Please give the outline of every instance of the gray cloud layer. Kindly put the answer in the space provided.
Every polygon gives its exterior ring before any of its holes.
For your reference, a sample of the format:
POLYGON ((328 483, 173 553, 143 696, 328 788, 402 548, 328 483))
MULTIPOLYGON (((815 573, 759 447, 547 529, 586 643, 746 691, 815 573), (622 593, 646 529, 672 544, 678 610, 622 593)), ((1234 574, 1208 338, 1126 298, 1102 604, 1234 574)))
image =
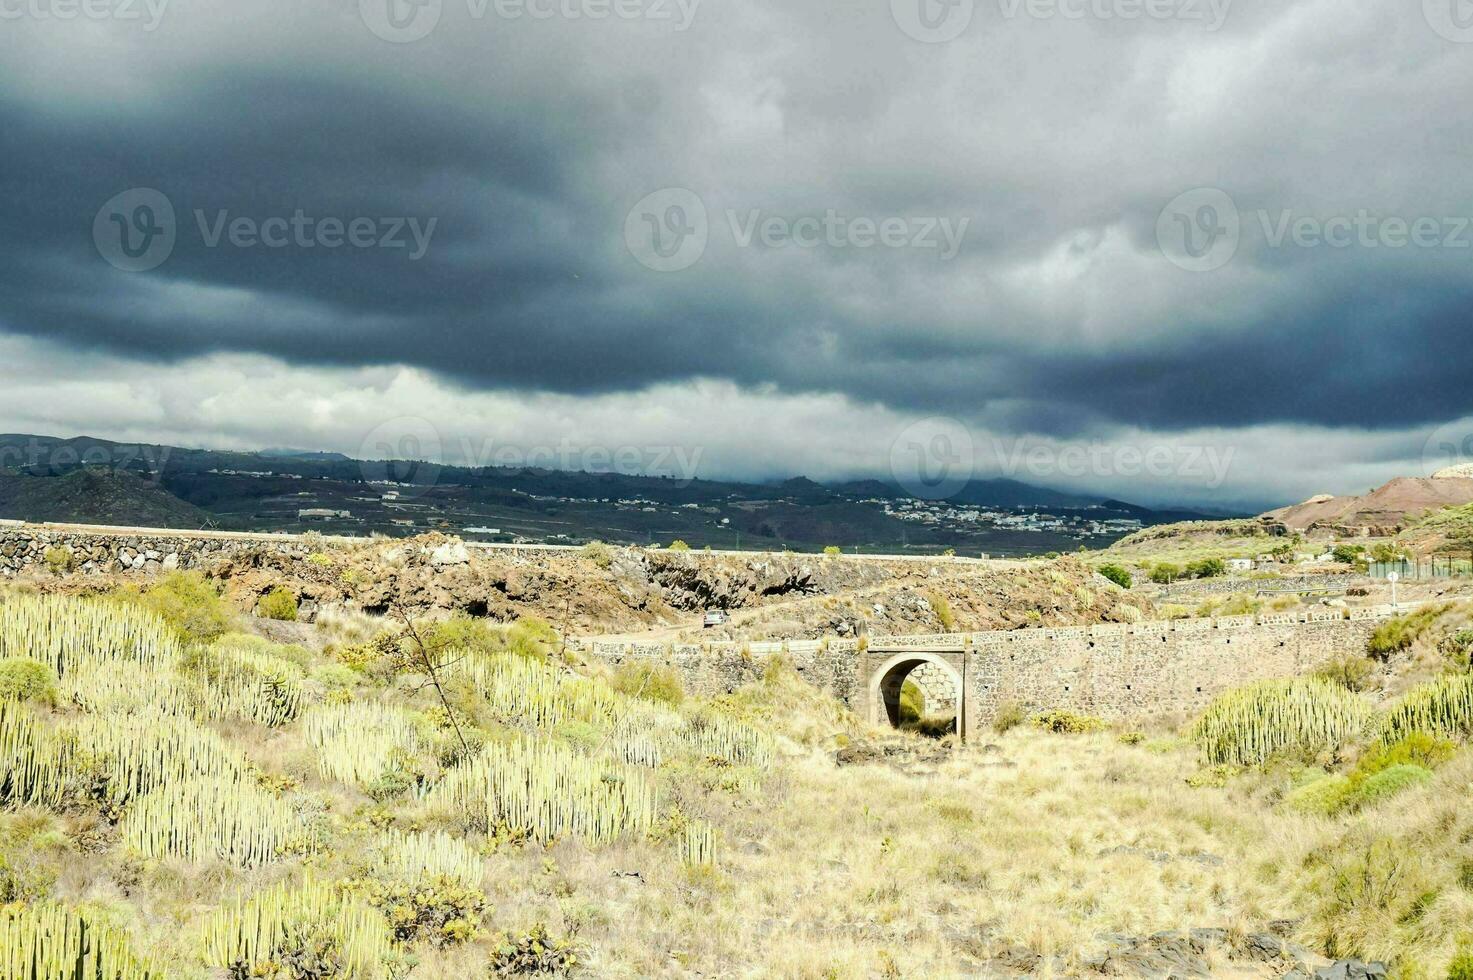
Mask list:
MULTIPOLYGON (((1172 19, 1029 16, 1052 7, 985 0, 956 40, 928 45, 906 36, 887 2, 697 4, 686 31, 666 20, 477 17, 471 0, 445 0, 437 29, 415 44, 379 40, 351 2, 172 3, 151 32, 139 20, 57 20, 47 0, 0 0, 0 234, 0 331, 62 348, 178 365, 214 354, 259 354, 306 369, 407 365, 437 374, 452 388, 590 399, 713 381, 775 398, 842 394, 901 419, 943 414, 991 432, 1051 439, 1116 439, 1124 432, 1277 431, 1410 432, 1473 413, 1469 327, 1473 232, 1456 224, 1472 215, 1473 47, 1441 36, 1417 3, 1236 2, 1215 31, 1177 5, 1172 19), (199 222, 293 216, 435 221, 423 259, 404 249, 210 246, 199 222), (954 259, 938 248, 741 245, 750 217, 822 218, 831 210, 846 218, 903 219, 910 234, 937 220, 966 229, 954 259), (123 273, 101 259, 91 229, 102 203, 134 186, 159 189, 177 210, 177 245, 158 269, 123 273), (1158 215, 1181 192, 1208 185, 1229 193, 1242 219, 1233 258, 1210 273, 1179 269, 1158 245, 1158 215), (698 262, 673 273, 646 269, 625 244, 626 216, 645 195, 673 186, 694 192, 706 211, 708 243, 698 262), (1284 219, 1354 217, 1364 210, 1375 230, 1346 247, 1273 240, 1284 219), (1385 219, 1436 221, 1438 245, 1393 247, 1385 219)), ((759 444, 723 461, 728 470, 767 468, 759 444)), ((1129 0, 1092 0, 1069 10, 1129 10, 1129 0)))

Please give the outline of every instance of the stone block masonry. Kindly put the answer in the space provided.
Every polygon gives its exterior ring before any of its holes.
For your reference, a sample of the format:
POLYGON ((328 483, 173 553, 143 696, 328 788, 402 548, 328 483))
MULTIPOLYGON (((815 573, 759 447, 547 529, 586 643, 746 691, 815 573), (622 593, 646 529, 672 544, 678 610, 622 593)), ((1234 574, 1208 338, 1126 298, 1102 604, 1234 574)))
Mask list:
POLYGON ((727 692, 760 677, 770 657, 783 655, 802 677, 876 723, 893 718, 900 685, 909 676, 919 680, 927 696, 927 713, 958 710, 964 734, 990 723, 1003 706, 1014 705, 1029 713, 1062 708, 1121 722, 1197 712, 1219 693, 1254 681, 1305 674, 1341 655, 1362 652, 1374 627, 1394 612, 1387 606, 1348 610, 1329 609, 1247 616, 932 636, 870 637, 863 643, 842 639, 773 644, 638 645, 592 641, 581 645, 585 653, 615 663, 633 659, 653 660, 677 668, 689 689, 707 695, 727 692))

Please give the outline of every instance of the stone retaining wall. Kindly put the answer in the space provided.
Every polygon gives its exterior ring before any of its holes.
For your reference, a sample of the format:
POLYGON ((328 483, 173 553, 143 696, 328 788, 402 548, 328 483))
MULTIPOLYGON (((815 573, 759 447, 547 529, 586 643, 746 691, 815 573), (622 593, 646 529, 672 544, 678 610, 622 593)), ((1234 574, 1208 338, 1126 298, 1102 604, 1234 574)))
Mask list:
POLYGON ((856 640, 807 641, 779 644, 636 645, 595 642, 583 645, 584 652, 616 663, 631 659, 655 660, 678 668, 688 688, 706 695, 724 693, 760 677, 771 657, 784 656, 805 679, 877 722, 883 708, 872 701, 886 665, 893 671, 910 670, 931 696, 949 700, 955 684, 947 670, 920 659, 923 655, 950 665, 963 676, 965 726, 971 731, 991 721, 1001 707, 1013 703, 1029 713, 1064 708, 1119 721, 1198 711, 1219 693, 1255 680, 1304 674, 1340 655, 1364 651, 1371 630, 1394 611, 1388 606, 1347 609, 1322 608, 1248 616, 974 633, 939 637, 870 637, 862 650, 856 640))
POLYGON ((67 554, 74 570, 85 573, 102 572, 159 572, 208 566, 213 559, 268 550, 304 558, 309 551, 294 538, 262 535, 237 536, 233 535, 210 536, 154 532, 104 531, 82 532, 27 525, 0 524, 0 574, 6 575, 47 570, 47 552, 67 554))
POLYGON ((1261 590, 1288 593, 1304 591, 1344 590, 1356 585, 1371 585, 1370 580, 1360 576, 1348 575, 1322 574, 1253 579, 1233 578, 1217 578, 1177 582, 1160 587, 1153 598, 1157 601, 1168 601, 1245 593, 1255 594, 1261 590))

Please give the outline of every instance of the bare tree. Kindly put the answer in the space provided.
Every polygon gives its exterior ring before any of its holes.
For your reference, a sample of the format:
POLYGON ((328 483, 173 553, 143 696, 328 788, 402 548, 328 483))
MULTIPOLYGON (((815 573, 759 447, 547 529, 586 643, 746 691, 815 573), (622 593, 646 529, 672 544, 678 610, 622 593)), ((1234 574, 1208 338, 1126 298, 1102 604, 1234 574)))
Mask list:
POLYGON ((394 614, 405 626, 405 633, 412 643, 417 660, 425 669, 429 682, 435 689, 439 697, 462 748, 466 753, 470 754, 470 747, 461 729, 454 710, 446 695, 438 673, 439 668, 449 664, 437 664, 436 659, 438 651, 433 650, 423 637, 412 616, 401 600, 394 600, 390 606, 394 614))

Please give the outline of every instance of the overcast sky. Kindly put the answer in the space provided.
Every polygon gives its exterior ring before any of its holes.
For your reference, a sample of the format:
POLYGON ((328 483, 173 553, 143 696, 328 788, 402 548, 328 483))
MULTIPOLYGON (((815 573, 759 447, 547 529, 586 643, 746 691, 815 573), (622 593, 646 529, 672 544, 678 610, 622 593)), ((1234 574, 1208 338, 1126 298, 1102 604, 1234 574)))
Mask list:
POLYGON ((427 445, 451 461, 494 462, 492 454, 555 450, 575 466, 619 458, 716 477, 914 477, 913 469, 998 475, 1146 501, 1265 505, 1322 491, 1351 492, 1454 460, 1473 429, 1473 304, 1473 7, 1460 0, 555 0, 0 0, 0 430, 244 448, 284 445, 361 454, 378 445, 427 445))

